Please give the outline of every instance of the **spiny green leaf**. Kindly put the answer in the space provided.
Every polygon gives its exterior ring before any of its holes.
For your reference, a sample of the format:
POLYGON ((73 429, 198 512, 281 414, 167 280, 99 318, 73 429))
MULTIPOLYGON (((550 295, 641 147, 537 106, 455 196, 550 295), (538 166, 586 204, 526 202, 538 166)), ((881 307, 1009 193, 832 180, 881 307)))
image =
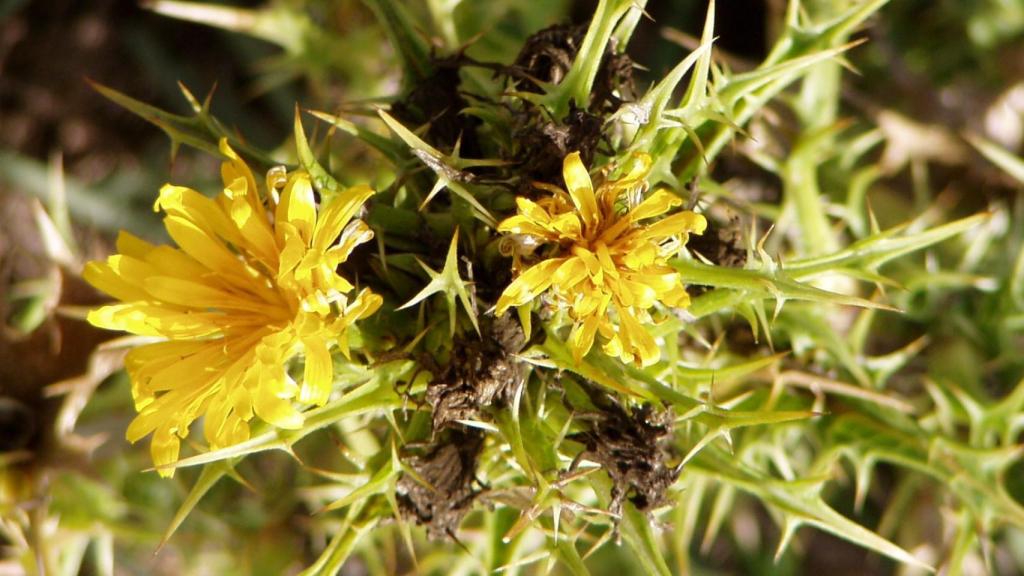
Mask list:
POLYGON ((713 368, 696 368, 680 364, 671 367, 669 373, 676 381, 691 384, 708 384, 713 381, 720 383, 726 383, 736 380, 774 364, 787 355, 787 353, 779 353, 725 366, 713 368))
POLYGON ((184 85, 180 85, 183 94, 193 109, 194 116, 184 116, 170 113, 130 97, 114 89, 90 80, 90 85, 105 97, 163 130, 172 141, 172 159, 182 143, 221 158, 219 147, 219 140, 226 137, 232 147, 247 160, 254 162, 264 169, 268 169, 275 164, 268 154, 240 140, 211 115, 209 109, 210 95, 201 106, 184 85))
POLYGON ((160 547, 162 548, 207 492, 224 476, 234 474, 234 462, 226 459, 205 465, 198 478, 172 519, 165 531, 161 540, 160 547))
POLYGON ((910 234, 900 234, 911 228, 911 222, 872 235, 834 253, 818 257, 798 259, 786 263, 786 273, 795 280, 804 280, 837 270, 862 268, 875 269, 894 259, 948 239, 974 227, 991 217, 991 213, 985 212, 910 234))
POLYGON ((563 566, 569 570, 574 576, 591 576, 575 547, 573 540, 563 538, 558 541, 556 546, 555 551, 563 566))
POLYGON ((709 447, 691 461, 688 468, 689 472, 708 476, 729 484, 754 495, 783 514, 788 530, 794 530, 802 524, 811 525, 849 541, 882 554, 903 563, 928 570, 932 569, 905 550, 846 518, 827 505, 818 495, 810 496, 807 487, 770 478, 746 466, 713 447, 709 447))
POLYGON ((707 87, 712 57, 711 47, 714 40, 713 34, 714 30, 716 2, 711 0, 708 4, 700 45, 693 53, 700 53, 689 85, 686 92, 681 101, 680 108, 685 109, 694 109, 704 105, 707 95, 707 87))
MULTIPOLYGON (((723 111, 729 122, 720 124, 709 139, 704 141, 704 156, 695 156, 678 174, 679 180, 685 181, 699 173, 704 162, 712 160, 735 136, 739 129, 784 89, 805 74, 817 63, 833 59, 856 44, 833 47, 828 42, 828 33, 859 22, 866 16, 858 12, 835 24, 830 30, 826 30, 818 42, 794 43, 795 30, 789 29, 780 37, 769 56, 759 68, 753 71, 733 76, 716 83, 714 100, 716 109, 723 111)), ((671 156, 677 154, 685 139, 682 129, 673 129, 658 137, 666 155, 671 156)), ((681 110, 681 123, 696 128, 707 119, 700 112, 681 110)), ((872 3, 872 10, 878 10, 886 0, 872 3)), ((790 6, 797 5, 794 1, 790 6)))
POLYGON ((458 148, 450 155, 445 155, 419 137, 383 110, 378 110, 379 114, 384 121, 412 150, 414 155, 434 172, 438 178, 436 184, 421 205, 421 209, 442 189, 446 187, 472 206, 475 216, 492 228, 497 226, 496 220, 472 193, 462 184, 471 178, 461 170, 475 166, 492 166, 504 164, 504 161, 480 159, 463 159, 458 156, 458 148))
POLYGON ((308 172, 315 187, 321 194, 323 201, 329 201, 332 196, 344 190, 343 186, 318 162, 310 147, 302 126, 300 109, 296 105, 294 124, 294 134, 296 150, 301 166, 308 172))
POLYGON ((989 160, 1018 181, 1019 183, 1024 184, 1024 159, 1018 157, 996 144, 979 136, 969 135, 966 139, 989 160))
POLYGON ((434 66, 431 60, 429 47, 425 39, 415 27, 404 6, 394 0, 362 0, 372 10, 387 34, 389 39, 402 61, 404 90, 408 91, 413 85, 430 77, 434 71, 434 66))
POLYGON ((392 488, 394 484, 394 481, 401 472, 401 470, 394 467, 392 459, 388 459, 383 464, 363 485, 357 488, 344 497, 330 504, 324 508, 324 512, 336 510, 347 507, 353 503, 383 492, 392 488))
POLYGON ((568 113, 570 101, 574 101, 577 106, 584 109, 588 106, 590 94, 594 81, 597 76, 605 51, 616 25, 634 5, 633 0, 599 0, 589 27, 572 64, 561 83, 548 87, 546 94, 539 100, 549 108, 554 118, 561 119, 568 113))
POLYGON ((676 259, 670 263, 682 274, 685 282, 743 291, 744 295, 734 298, 727 294, 716 296, 715 304, 720 306, 713 306, 708 302, 697 302, 702 297, 695 299, 689 310, 691 314, 699 317, 731 304, 754 298, 773 298, 779 300, 805 300, 813 302, 892 310, 892 307, 858 297, 826 291, 797 281, 789 269, 772 272, 714 266, 691 260, 676 259))
POLYGON ((402 148, 392 141, 364 127, 343 118, 320 111, 309 111, 308 113, 317 118, 324 121, 345 132, 362 140, 379 151, 395 165, 403 160, 402 148))
POLYGON ((623 393, 629 396, 646 399, 653 399, 652 393, 629 382, 620 381, 594 364, 594 362, 600 362, 599 356, 595 353, 593 362, 583 359, 578 363, 574 361, 572 354, 568 346, 546 325, 547 337, 540 348, 554 364, 558 368, 570 371, 617 392, 623 393))
POLYGON ((645 515, 636 509, 632 502, 627 500, 623 505, 623 515, 620 526, 623 538, 632 550, 636 558, 646 574, 665 576, 670 576, 671 572, 661 551, 661 547, 655 536, 651 523, 645 515))
POLYGON ((458 244, 458 228, 452 239, 443 270, 439 273, 433 270, 421 262, 419 264, 432 280, 417 294, 410 300, 398 308, 399 310, 413 306, 435 293, 441 293, 445 297, 448 307, 450 322, 450 333, 454 336, 456 325, 456 308, 455 299, 458 298, 471 321, 478 335, 480 331, 477 318, 477 313, 470 300, 466 286, 459 273, 457 252, 458 244))
POLYGON ((630 10, 626 14, 619 22, 614 31, 612 37, 615 43, 615 50, 619 53, 625 53, 628 43, 632 36, 641 18, 646 16, 644 11, 648 0, 634 0, 630 10))
MULTIPOLYGON (((586 376, 585 372, 595 374, 609 384, 614 383, 617 391, 625 390, 627 394, 644 399, 656 399, 671 405, 682 412, 677 413, 677 419, 683 420, 691 419, 708 427, 710 435, 722 435, 735 428, 780 423, 804 419, 815 416, 815 413, 806 411, 749 411, 725 410, 690 397, 666 385, 657 377, 634 366, 623 365, 605 356, 595 354, 590 359, 589 370, 581 371, 568 366, 564 368, 586 376), (636 392, 643 392, 642 396, 636 392)), ((751 363, 739 366, 738 371, 749 370, 751 363)), ((550 335, 545 342, 545 350, 549 341, 557 340, 550 335)), ((769 357, 771 362, 776 361, 776 357, 769 357)))
POLYGON ((381 519, 377 516, 359 517, 353 518, 349 516, 338 530, 316 562, 301 573, 300 576, 332 576, 338 574, 347 559, 363 536, 372 530, 381 519))

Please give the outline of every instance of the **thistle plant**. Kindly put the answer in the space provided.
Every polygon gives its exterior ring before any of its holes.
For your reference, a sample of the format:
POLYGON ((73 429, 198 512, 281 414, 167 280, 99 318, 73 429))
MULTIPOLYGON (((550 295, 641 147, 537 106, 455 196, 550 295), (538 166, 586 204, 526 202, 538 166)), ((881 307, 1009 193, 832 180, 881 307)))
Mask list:
MULTIPOLYGON (((364 0, 382 63, 338 56, 367 37, 341 34, 315 18, 320 3, 280 3, 253 10, 172 0, 156 0, 148 8, 166 16, 218 26, 274 43, 284 51, 256 82, 268 91, 290 76, 307 82, 308 99, 296 103, 292 133, 266 150, 214 116, 215 93, 202 102, 182 86, 190 113, 171 113, 96 82, 96 91, 165 131, 176 154, 183 145, 220 162, 221 183, 203 191, 167 183, 151 198, 171 244, 121 231, 113 255, 84 264, 82 278, 116 302, 67 310, 95 327, 133 334, 105 348, 124 351, 124 382, 97 395, 130 397, 134 416, 120 432, 132 444, 149 437, 154 486, 188 486, 174 514, 160 507, 163 532, 150 543, 171 549, 197 527, 202 511, 250 488, 270 499, 257 508, 265 523, 282 502, 302 550, 282 561, 282 571, 307 573, 608 573, 799 572, 820 545, 855 559, 854 572, 961 573, 1024 571, 1020 433, 1024 422, 1024 253, 1020 191, 1024 160, 980 135, 967 138, 1015 192, 985 204, 935 189, 927 177, 934 150, 900 146, 891 115, 848 113, 844 93, 867 30, 884 20, 886 0, 789 1, 763 61, 735 65, 716 45, 716 18, 734 7, 710 0, 700 35, 671 69, 642 76, 628 49, 645 25, 645 0, 600 0, 584 25, 536 21, 513 33, 502 26, 523 3, 364 0), (777 182, 776 198, 757 191, 777 182)), ((23 536, 46 519, 24 515, 15 490, 0 485, 3 534, 27 565, 40 540, 23 536)), ((91 529, 112 539, 121 518, 112 516, 91 529)), ((969 148, 950 135, 959 159, 969 148)), ((149 467, 135 458, 131 475, 149 467)))

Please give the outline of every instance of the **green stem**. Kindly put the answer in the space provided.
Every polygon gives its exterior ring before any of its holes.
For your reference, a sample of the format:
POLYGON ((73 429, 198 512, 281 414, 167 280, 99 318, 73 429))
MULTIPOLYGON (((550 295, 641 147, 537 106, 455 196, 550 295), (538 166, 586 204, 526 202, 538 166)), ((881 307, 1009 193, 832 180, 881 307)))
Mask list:
POLYGON ((384 29, 392 45, 398 53, 401 59, 404 73, 403 78, 403 83, 407 90, 411 83, 430 77, 435 69, 431 62, 429 47, 422 37, 418 34, 400 2, 393 0, 362 0, 372 10, 384 29))
POLYGON ((572 67, 563 82, 553 89, 550 95, 550 107, 555 118, 562 118, 568 113, 570 101, 575 101, 577 106, 586 107, 593 84, 599 70, 606 47, 617 23, 634 4, 633 0, 600 0, 590 25, 572 67))
POLYGON ((375 517, 364 519, 357 517, 363 514, 359 513, 356 518, 347 520, 329 543, 317 562, 302 572, 300 576, 314 576, 338 574, 346 561, 361 538, 375 527, 380 518, 375 517))
POLYGON ((811 142, 800 142, 787 160, 783 168, 784 194, 784 201, 793 205, 796 211, 801 234, 801 254, 812 256, 835 252, 838 248, 837 240, 831 232, 817 180, 818 152, 828 144, 821 142, 821 138, 808 138, 811 142))

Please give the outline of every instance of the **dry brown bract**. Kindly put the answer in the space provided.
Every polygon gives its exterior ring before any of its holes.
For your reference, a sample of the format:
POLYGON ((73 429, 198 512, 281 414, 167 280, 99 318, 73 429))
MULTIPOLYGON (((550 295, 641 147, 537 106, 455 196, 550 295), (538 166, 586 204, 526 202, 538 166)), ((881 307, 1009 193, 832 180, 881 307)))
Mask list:
MULTIPOLYGON (((526 41, 510 70, 511 74, 516 78, 515 87, 521 91, 542 92, 537 83, 560 84, 571 69, 586 34, 588 25, 574 25, 556 24, 531 35, 526 41)), ((614 39, 605 50, 592 92, 589 110, 596 113, 614 112, 623 101, 633 101, 635 90, 633 76, 634 62, 624 53, 616 52, 614 39)))
POLYGON ((592 461, 600 465, 613 481, 609 511, 617 515, 621 514, 622 502, 627 497, 641 512, 648 512, 666 503, 666 492, 678 478, 679 468, 665 466, 666 454, 663 445, 670 441, 673 432, 674 414, 671 408, 658 411, 650 403, 638 407, 630 414, 617 400, 606 398, 598 404, 599 412, 579 414, 578 420, 591 422, 591 430, 570 435, 569 439, 584 444, 585 448, 576 458, 569 470, 574 470, 583 459, 592 461))
MULTIPOLYGON (((634 63, 626 54, 617 52, 612 42, 603 56, 589 101, 585 103, 570 102, 571 107, 565 118, 549 118, 540 107, 528 106, 514 116, 513 141, 518 144, 510 159, 519 163, 521 174, 526 177, 520 183, 520 194, 533 193, 529 181, 556 182, 560 179, 561 159, 573 152, 579 152, 584 163, 589 165, 604 139, 605 117, 619 109, 621 103, 635 100, 633 75, 634 63)), ((505 70, 513 79, 513 87, 518 91, 542 93, 541 84, 556 85, 562 82, 572 67, 587 30, 587 26, 555 25, 540 31, 528 38, 515 62, 505 70)))
POLYGON ((474 429, 451 429, 439 440, 429 445, 422 456, 412 456, 404 460, 418 478, 404 473, 397 484, 397 498, 403 517, 415 519, 419 525, 426 525, 430 539, 455 538, 455 534, 463 518, 471 509, 478 492, 473 486, 478 456, 483 446, 483 433, 474 429))
POLYGON ((478 419, 481 409, 499 403, 505 403, 523 377, 523 365, 514 355, 521 350, 526 341, 519 323, 512 319, 512 313, 507 313, 500 317, 480 316, 482 338, 478 340, 472 337, 457 341, 453 347, 451 360, 445 368, 435 371, 436 376, 427 388, 426 398, 433 411, 433 430, 436 435, 455 422, 478 419))
POLYGON ((477 157, 480 151, 475 132, 481 121, 473 115, 461 113, 469 104, 460 90, 461 84, 459 71, 464 62, 461 53, 448 58, 434 58, 431 62, 434 68, 428 77, 417 80, 403 98, 391 106, 391 114, 405 124, 417 127, 427 125, 426 140, 439 149, 451 152, 459 140, 462 153, 468 157, 477 157))
POLYGON ((718 224, 711 218, 707 219, 707 229, 703 235, 691 237, 687 247, 693 252, 698 253, 716 265, 728 267, 742 268, 747 262, 747 252, 743 236, 742 223, 738 216, 734 216, 725 224, 718 224))

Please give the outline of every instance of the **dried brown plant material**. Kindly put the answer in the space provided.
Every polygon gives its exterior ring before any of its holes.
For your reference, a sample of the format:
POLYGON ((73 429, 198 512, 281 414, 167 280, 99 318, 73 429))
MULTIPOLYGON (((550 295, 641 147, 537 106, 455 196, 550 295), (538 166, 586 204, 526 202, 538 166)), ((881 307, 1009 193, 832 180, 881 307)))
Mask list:
POLYGON ((514 356, 526 344, 520 324, 509 313, 499 317, 481 316, 481 340, 474 337, 456 339, 450 360, 444 368, 439 369, 426 391, 426 398, 433 411, 433 429, 436 434, 455 422, 478 419, 482 409, 493 405, 506 403, 512 392, 524 377, 524 368, 520 360, 514 356))
POLYGON ((430 76, 415 83, 407 95, 391 107, 391 114, 405 124, 414 127, 428 125, 425 140, 439 149, 449 152, 454 149, 456 142, 460 142, 460 153, 466 157, 476 157, 480 154, 475 130, 481 123, 477 117, 461 112, 469 105, 460 90, 461 81, 459 71, 463 63, 460 54, 447 58, 433 60, 434 71, 430 76))
MULTIPOLYGON (((562 82, 572 67, 587 31, 588 25, 577 25, 555 24, 528 37, 509 72, 516 78, 515 86, 519 91, 542 92, 538 83, 557 84, 562 82)), ((634 63, 627 54, 616 51, 614 40, 607 47, 591 92, 591 101, 587 107, 589 111, 600 114, 614 112, 622 102, 634 100, 635 90, 633 77, 634 63)))
POLYGON ((687 247, 693 252, 697 253, 716 265, 728 267, 742 268, 747 260, 747 250, 745 245, 741 221, 738 216, 733 216, 726 224, 720 224, 709 218, 707 222, 707 228, 702 235, 690 237, 687 247))
POLYGON ((403 474, 397 485, 397 498, 403 517, 414 519, 418 524, 427 526, 428 534, 431 539, 455 538, 455 534, 463 518, 471 509, 478 492, 474 487, 477 460, 484 443, 484 436, 478 429, 462 428, 447 431, 424 449, 423 454, 406 458, 405 462, 415 474, 403 474))
MULTIPOLYGON (((635 89, 633 77, 634 64, 628 55, 616 51, 613 41, 604 53, 588 102, 570 102, 570 109, 564 118, 549 118, 540 107, 528 105, 513 116, 513 140, 519 145, 512 152, 512 159, 520 163, 520 173, 524 178, 520 184, 520 192, 531 193, 529 181, 558 182, 561 178, 561 160, 572 152, 579 152, 584 163, 590 165, 598 148, 605 139, 605 119, 624 103, 635 100, 635 89)), ((556 85, 562 82, 570 71, 586 32, 587 25, 574 26, 559 24, 540 31, 529 37, 514 62, 506 71, 513 79, 513 87, 518 91, 542 93, 541 84, 556 85)))
POLYGON ((605 396, 598 404, 598 411, 580 414, 577 418, 590 424, 590 430, 569 435, 569 439, 583 444, 585 448, 575 459, 569 470, 574 470, 583 459, 598 463, 613 481, 609 511, 617 515, 621 514, 623 500, 627 498, 642 512, 648 512, 669 502, 666 493, 679 476, 680 468, 666 466, 667 454, 664 445, 670 442, 673 432, 674 414, 671 408, 660 410, 649 404, 640 405, 630 412, 618 401, 605 396))

